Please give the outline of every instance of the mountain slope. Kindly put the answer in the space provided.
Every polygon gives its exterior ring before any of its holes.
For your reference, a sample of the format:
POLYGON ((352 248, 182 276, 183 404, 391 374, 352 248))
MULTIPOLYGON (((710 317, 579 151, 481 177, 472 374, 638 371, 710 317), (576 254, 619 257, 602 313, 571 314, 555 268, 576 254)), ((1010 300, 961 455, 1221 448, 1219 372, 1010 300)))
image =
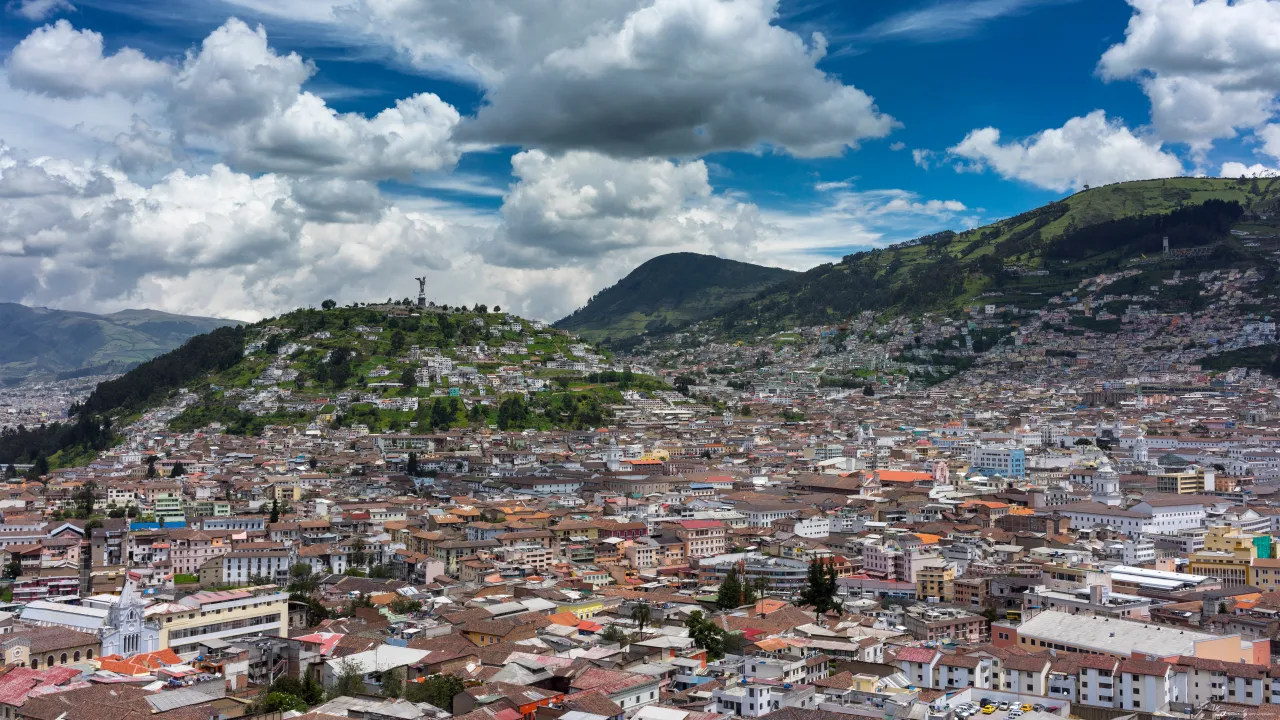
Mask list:
POLYGON ((556 323, 557 327, 596 341, 619 340, 664 327, 677 327, 689 321, 705 317, 754 296, 758 293, 796 274, 792 271, 693 253, 673 253, 654 258, 641 265, 617 283, 593 296, 585 306, 556 323))
POLYGON ((1026 308, 1042 307, 1052 295, 1073 289, 1084 277, 1161 261, 1162 237, 1169 236, 1171 248, 1213 248, 1194 260, 1158 262, 1152 272, 1164 267, 1194 269, 1253 263, 1273 271, 1274 264, 1261 262, 1261 251, 1233 238, 1228 229, 1264 236, 1279 234, 1270 218, 1280 207, 1280 179, 1173 178, 1117 184, 1093 189, 984 227, 960 233, 947 231, 886 248, 849 255, 837 263, 825 264, 790 278, 747 301, 720 311, 708 319, 728 334, 749 334, 795 326, 840 323, 861 312, 909 313, 955 310, 983 296, 982 303, 1013 304, 1026 308))
POLYGON ((193 336, 236 323, 228 320, 177 315, 151 310, 127 310, 107 315, 29 307, 12 303, 0 303, 0 336, 7 340, 0 344, 0 379, 10 383, 31 377, 80 372, 108 373, 119 372, 177 347, 193 336))

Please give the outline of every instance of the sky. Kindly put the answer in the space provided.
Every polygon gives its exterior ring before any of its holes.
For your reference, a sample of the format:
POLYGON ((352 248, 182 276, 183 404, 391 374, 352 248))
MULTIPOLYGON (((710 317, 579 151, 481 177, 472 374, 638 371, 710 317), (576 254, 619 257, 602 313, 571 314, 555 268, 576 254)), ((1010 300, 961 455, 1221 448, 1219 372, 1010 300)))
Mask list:
POLYGON ((497 306, 530 317, 555 321, 653 256, 687 250, 798 270, 936 231, 976 227, 1069 195, 1089 185, 1176 175, 1271 175, 1280 167, 1280 0, 324 0, 7 0, 0 20, 0 301, 100 312, 139 307, 251 321, 332 298, 343 304, 416 296, 418 275, 435 303, 497 306))

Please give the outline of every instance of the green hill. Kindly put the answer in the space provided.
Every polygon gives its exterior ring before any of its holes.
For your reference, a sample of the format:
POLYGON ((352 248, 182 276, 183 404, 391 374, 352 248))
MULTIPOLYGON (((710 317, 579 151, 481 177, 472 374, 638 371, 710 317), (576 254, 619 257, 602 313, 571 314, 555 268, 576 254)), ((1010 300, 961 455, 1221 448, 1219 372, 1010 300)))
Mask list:
POLYGON ((1274 263, 1264 262, 1259 242, 1244 243, 1227 231, 1232 229, 1258 236, 1279 235, 1271 216, 1280 208, 1280 179, 1174 178, 1117 184, 1083 191, 1063 200, 981 228, 959 233, 948 231, 881 249, 857 253, 789 278, 749 300, 720 311, 712 318, 724 333, 739 334, 776 330, 798 325, 837 324, 860 312, 909 313, 957 309, 983 296, 982 303, 1011 304, 1029 308, 1042 306, 1051 295, 1075 288, 1081 279, 1114 269, 1150 266, 1153 277, 1165 270, 1189 270, 1255 264, 1274 274, 1274 263), (1202 256, 1187 260, 1161 261, 1163 237, 1169 237, 1172 249, 1204 248, 1202 256))
POLYGON ((0 379, 9 384, 34 377, 66 376, 119 372, 177 347, 190 337, 235 323, 228 320, 177 315, 150 310, 127 310, 107 315, 29 307, 12 303, 0 303, 0 336, 6 340, 0 344, 0 379))
POLYGON ((585 306, 556 323, 556 327, 576 333, 585 338, 602 342, 618 341, 644 333, 676 328, 741 302, 796 274, 789 270, 762 266, 693 253, 672 253, 653 258, 638 267, 617 283, 593 296, 585 306))
POLYGON ((98 386, 83 403, 73 408, 73 423, 0 433, 0 463, 33 461, 37 456, 82 460, 116 440, 118 428, 185 391, 190 402, 169 426, 176 431, 196 431, 216 423, 232 434, 260 434, 266 426, 321 423, 334 428, 362 426, 373 432, 493 425, 503 429, 595 428, 605 422, 611 404, 622 403, 622 390, 671 389, 663 380, 603 368, 589 373, 553 367, 608 359, 562 331, 483 307, 421 310, 404 304, 298 310, 249 325, 217 328, 98 386))

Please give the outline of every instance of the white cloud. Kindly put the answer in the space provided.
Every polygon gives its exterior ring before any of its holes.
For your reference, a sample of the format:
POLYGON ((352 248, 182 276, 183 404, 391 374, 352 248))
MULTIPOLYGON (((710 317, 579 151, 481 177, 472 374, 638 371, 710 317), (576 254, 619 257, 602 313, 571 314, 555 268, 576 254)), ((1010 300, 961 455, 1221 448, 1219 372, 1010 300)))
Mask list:
POLYGON ((753 246, 762 231, 755 207, 713 194, 702 160, 678 164, 664 159, 622 160, 580 150, 556 157, 534 149, 512 157, 513 173, 519 179, 505 199, 501 212, 504 221, 488 257, 495 263, 516 267, 543 268, 564 265, 587 265, 605 255, 635 252, 654 254, 689 249, 729 256, 741 256, 753 246))
POLYGON ((896 152, 900 151, 906 148, 906 143, 899 141, 891 144, 889 147, 890 150, 896 152))
POLYGON ((1135 135, 1118 120, 1109 120, 1101 109, 1084 116, 1070 119, 1060 128, 1046 130, 1024 140, 1002 143, 1000 130, 990 127, 971 131, 959 144, 948 149, 948 155, 971 162, 974 170, 990 168, 1005 178, 1016 179, 1041 187, 1061 192, 1079 188, 1086 184, 1099 185, 1120 181, 1175 176, 1183 174, 1183 166, 1176 156, 1162 150, 1159 142, 1135 135))
POLYGON ((928 170, 931 166, 935 155, 934 151, 926 149, 913 149, 911 152, 914 164, 923 169, 928 170))
POLYGON ((1280 169, 1269 167, 1259 164, 1248 166, 1242 163, 1236 162, 1227 162, 1222 165, 1219 176, 1227 178, 1249 177, 1264 178, 1280 177, 1280 169))
POLYGON ((10 10, 30 21, 36 22, 44 20, 56 13, 74 11, 75 7, 67 0, 22 0, 18 2, 9 4, 10 10))
POLYGON ((835 156, 867 139, 886 137, 898 124, 879 110, 870 96, 817 68, 827 46, 820 34, 806 40, 775 24, 778 0, 616 0, 589 3, 555 0, 537 3, 455 2, 448 0, 362 0, 354 10, 370 32, 388 36, 419 66, 473 78, 485 88, 487 101, 474 120, 459 127, 459 137, 472 142, 522 145, 550 150, 588 149, 624 156, 691 155, 720 150, 774 147, 799 156, 835 156))
POLYGON ((140 51, 126 47, 109 56, 103 54, 103 35, 89 30, 75 30, 67 20, 59 20, 54 24, 38 28, 25 38, 12 50, 8 62, 8 81, 15 88, 60 98, 74 98, 115 93, 127 97, 136 97, 169 81, 172 71, 166 64, 148 59, 140 51))
POLYGON ((1276 97, 1280 87, 1280 1, 1263 0, 1127 0, 1134 10, 1123 41, 1106 50, 1097 68, 1104 79, 1137 79, 1152 101, 1152 120, 1163 141, 1186 143, 1202 153, 1217 139, 1235 137, 1239 128, 1255 128, 1276 112, 1276 97))

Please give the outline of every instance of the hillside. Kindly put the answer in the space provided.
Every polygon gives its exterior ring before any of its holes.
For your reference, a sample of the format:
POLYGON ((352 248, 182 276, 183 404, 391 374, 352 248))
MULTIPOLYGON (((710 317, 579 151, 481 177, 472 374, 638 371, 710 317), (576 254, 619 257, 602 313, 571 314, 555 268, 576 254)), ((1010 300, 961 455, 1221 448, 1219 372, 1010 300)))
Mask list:
POLYGON ((1014 304, 1026 308, 1042 307, 1052 295, 1074 288, 1082 278, 1115 269, 1143 267, 1152 281, 1179 271, 1227 267, 1233 264, 1265 266, 1267 274, 1274 275, 1274 263, 1260 261, 1264 250, 1274 249, 1264 240, 1280 235, 1271 216, 1280 206, 1280 179, 1175 178, 1117 184, 1083 191, 1061 201, 962 234, 947 231, 885 248, 854 254, 796 275, 745 302, 722 310, 709 319, 724 333, 747 334, 796 326, 840 323, 863 311, 890 314, 953 310, 981 298, 983 303, 1014 304), (1166 260, 1162 255, 1162 239, 1167 236, 1173 249, 1199 248, 1191 259, 1176 253, 1166 260))
POLYGON ((0 344, 0 381, 12 383, 39 376, 71 376, 75 374, 105 374, 122 372, 132 366, 178 347, 190 337, 235 323, 228 320, 177 315, 150 310, 127 310, 107 315, 29 307, 12 303, 0 303, 0 336, 7 341, 0 344))
POLYGON ((644 333, 679 327, 691 321, 706 317, 756 295, 760 292, 796 274, 792 271, 692 253, 674 253, 653 258, 638 267, 617 283, 593 296, 585 306, 554 325, 598 342, 610 343, 644 333))
POLYGON ((622 390, 670 390, 663 381, 613 367, 607 357, 564 332, 487 308, 415 308, 404 304, 299 310, 254 324, 216 329, 100 385, 81 405, 73 408, 74 423, 0 434, 0 463, 31 461, 39 455, 78 458, 109 446, 122 426, 143 417, 183 432, 217 426, 236 434, 260 434, 269 425, 305 425, 315 423, 379 432, 413 429, 425 431, 467 426, 492 426, 502 429, 593 428, 605 421, 611 404, 622 403, 622 390), (175 408, 158 420, 143 413, 163 405, 175 408))

